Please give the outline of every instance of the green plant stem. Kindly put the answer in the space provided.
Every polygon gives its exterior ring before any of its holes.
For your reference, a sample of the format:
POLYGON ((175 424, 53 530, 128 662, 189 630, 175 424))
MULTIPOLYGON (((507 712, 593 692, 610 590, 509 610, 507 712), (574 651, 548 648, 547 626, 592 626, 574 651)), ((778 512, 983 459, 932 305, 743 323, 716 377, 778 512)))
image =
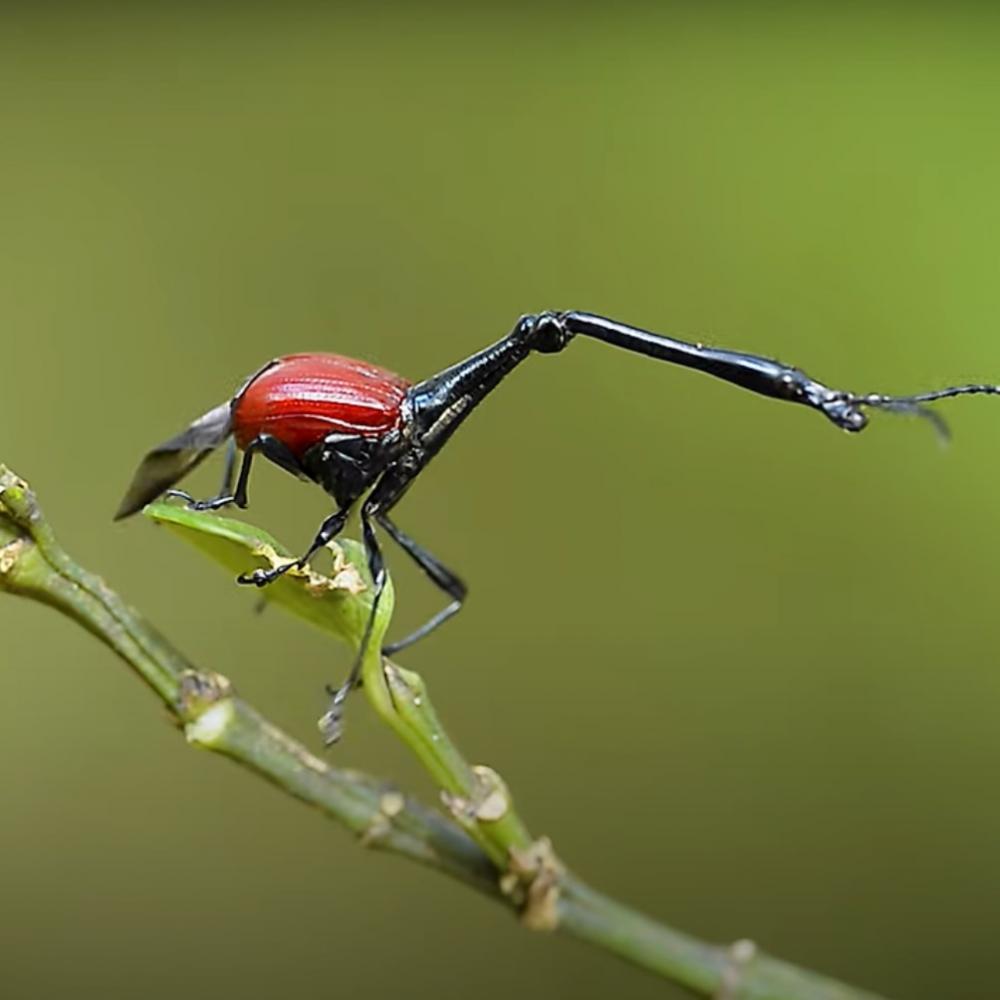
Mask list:
POLYGON ((382 677, 396 719, 394 727, 452 796, 450 810, 466 829, 375 778, 327 765, 240 699, 224 676, 194 669, 184 656, 100 579, 77 565, 58 545, 28 486, 0 464, 0 589, 46 603, 77 621, 120 656, 170 708, 191 744, 228 756, 296 798, 315 807, 359 836, 363 844, 392 852, 452 876, 516 910, 528 926, 565 932, 703 996, 729 1000, 879 1000, 874 995, 763 955, 745 941, 728 948, 698 942, 594 891, 559 864, 543 842, 533 843, 511 807, 507 790, 490 769, 470 767, 447 740, 417 676, 390 664, 382 677), (523 894, 501 885, 513 868, 521 871, 523 894), (510 854, 500 863, 500 849, 510 854))
POLYGON ((728 947, 708 944, 656 922, 598 892, 571 875, 566 875, 561 883, 560 928, 575 937, 589 942, 689 989, 695 995, 730 1000, 883 1000, 880 996, 774 958, 762 952, 750 941, 739 941, 728 947))
POLYGON ((505 784, 490 768, 470 765, 447 734, 432 705, 425 683, 419 675, 376 657, 366 677, 365 690, 376 710, 419 759, 442 789, 444 800, 452 815, 481 845, 501 870, 507 868, 511 852, 527 850, 533 841, 525 825, 515 811, 505 784))

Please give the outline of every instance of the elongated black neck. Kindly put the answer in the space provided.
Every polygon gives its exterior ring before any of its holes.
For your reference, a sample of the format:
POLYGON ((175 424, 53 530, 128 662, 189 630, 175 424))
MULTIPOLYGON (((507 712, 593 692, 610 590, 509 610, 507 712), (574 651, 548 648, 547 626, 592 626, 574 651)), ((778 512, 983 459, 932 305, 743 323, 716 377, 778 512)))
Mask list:
POLYGON ((853 432, 863 429, 867 421, 859 405, 861 400, 852 394, 832 389, 810 377, 801 370, 770 358, 671 338, 589 313, 572 311, 560 314, 558 318, 569 335, 584 335, 650 357, 701 371, 765 396, 802 404, 821 411, 837 426, 853 432))
POLYGON ((779 395, 780 374, 791 371, 789 367, 768 358, 684 341, 634 327, 588 313, 571 312, 562 315, 564 320, 570 330, 651 357, 704 372, 766 395, 779 395))
POLYGON ((507 336, 472 356, 413 386, 408 395, 417 432, 434 450, 442 445, 462 421, 501 381, 531 353, 533 344, 523 321, 507 336))

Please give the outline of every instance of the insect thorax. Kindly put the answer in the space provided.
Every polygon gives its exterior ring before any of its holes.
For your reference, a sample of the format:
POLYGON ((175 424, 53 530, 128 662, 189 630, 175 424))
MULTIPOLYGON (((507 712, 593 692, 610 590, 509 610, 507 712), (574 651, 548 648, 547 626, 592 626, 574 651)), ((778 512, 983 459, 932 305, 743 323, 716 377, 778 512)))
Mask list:
POLYGON ((398 435, 366 436, 333 434, 323 439, 307 451, 302 459, 302 466, 306 473, 343 507, 349 506, 372 485, 387 465, 398 443, 398 435))

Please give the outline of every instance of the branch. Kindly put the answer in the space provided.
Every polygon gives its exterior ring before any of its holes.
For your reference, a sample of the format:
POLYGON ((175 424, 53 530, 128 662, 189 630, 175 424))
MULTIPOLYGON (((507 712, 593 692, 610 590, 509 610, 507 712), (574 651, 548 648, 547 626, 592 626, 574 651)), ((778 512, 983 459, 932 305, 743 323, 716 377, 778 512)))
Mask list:
MULTIPOLYGON (((364 845, 392 852, 452 876, 517 911, 526 926, 540 930, 559 929, 702 995, 727 1000, 879 1000, 876 996, 769 957, 744 940, 728 948, 701 943, 597 893, 565 869, 546 840, 533 841, 513 808, 507 787, 491 768, 469 765, 446 736, 419 676, 375 656, 365 663, 365 688, 377 711, 411 747, 441 786, 450 819, 370 776, 329 766, 239 698, 226 677, 196 669, 159 633, 98 577, 78 566, 58 545, 27 484, 0 464, 0 589, 46 603, 77 621, 124 660, 170 709, 190 744, 226 755, 354 832, 364 845)), ((351 642, 368 606, 366 594, 351 581, 350 566, 365 575, 357 550, 345 542, 341 582, 313 575, 268 589, 270 598, 351 642), (331 606, 318 612, 316 596, 331 606)), ((222 530, 199 522, 193 529, 218 537, 230 531, 229 541, 268 561, 282 557, 280 546, 261 532, 221 518, 222 530)), ((195 524, 174 507, 154 511, 162 520, 195 524)), ((222 563, 233 554, 224 543, 214 554, 222 563)), ((372 643, 377 651, 381 634, 372 643)))

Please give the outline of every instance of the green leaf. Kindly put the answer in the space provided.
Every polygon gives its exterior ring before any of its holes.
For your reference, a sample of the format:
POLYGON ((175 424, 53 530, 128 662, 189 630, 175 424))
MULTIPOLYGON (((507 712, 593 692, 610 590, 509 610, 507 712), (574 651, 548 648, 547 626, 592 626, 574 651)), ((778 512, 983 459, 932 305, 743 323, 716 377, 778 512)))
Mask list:
MULTIPOLYGON (((357 541, 344 539, 330 545, 334 560, 333 576, 328 576, 312 571, 291 570, 263 589, 246 588, 250 593, 271 603, 358 648, 371 610, 371 581, 363 546, 357 541)), ((234 574, 247 572, 259 567, 267 568, 293 558, 292 553, 266 531, 250 524, 210 512, 196 511, 164 501, 157 501, 143 509, 145 515, 181 537, 234 574)), ((368 650, 379 650, 392 613, 394 597, 390 579, 382 595, 368 650)))

